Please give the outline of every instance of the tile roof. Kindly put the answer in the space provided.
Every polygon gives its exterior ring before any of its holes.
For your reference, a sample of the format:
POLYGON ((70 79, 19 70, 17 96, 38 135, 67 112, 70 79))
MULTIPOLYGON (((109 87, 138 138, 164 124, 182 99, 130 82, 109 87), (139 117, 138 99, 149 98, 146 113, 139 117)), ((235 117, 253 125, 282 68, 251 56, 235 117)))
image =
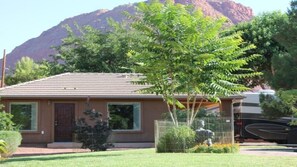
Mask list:
MULTIPOLYGON (((149 86, 145 85, 140 85, 132 84, 131 81, 136 81, 143 75, 135 73, 64 73, 62 74, 53 76, 37 80, 27 82, 2 88, 0 88, 0 98, 84 98, 88 97, 93 98, 123 98, 127 99, 140 98, 155 98, 160 99, 163 97, 152 94, 142 94, 137 91, 149 86)), ((240 95, 232 95, 232 96, 220 98, 223 99, 241 99, 244 97, 240 95)), ((177 98, 184 98, 187 96, 181 95, 177 95, 177 98)))
POLYGON ((137 80, 142 75, 133 73, 65 73, 58 75, 49 77, 37 80, 6 87, 0 89, 0 97, 62 97, 60 98, 69 97, 77 98, 84 97, 112 97, 116 98, 125 97, 125 98, 130 97, 130 98, 137 97, 160 98, 162 97, 158 96, 149 94, 141 94, 137 92, 137 91, 148 86, 143 85, 135 85, 130 82, 137 80))

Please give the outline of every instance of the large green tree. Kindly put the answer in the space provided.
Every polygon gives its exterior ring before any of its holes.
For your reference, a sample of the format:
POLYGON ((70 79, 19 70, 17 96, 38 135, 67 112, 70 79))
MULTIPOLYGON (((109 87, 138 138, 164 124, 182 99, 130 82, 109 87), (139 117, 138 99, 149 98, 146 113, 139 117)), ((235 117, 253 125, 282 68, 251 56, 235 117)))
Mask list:
MULTIPOLYGON (((297 92, 296 88, 291 90, 287 90, 283 91, 281 90, 277 91, 276 95, 266 95, 262 94, 260 97, 262 112, 264 115, 271 119, 274 119, 282 117, 296 117, 297 115, 297 92)), ((297 121, 292 121, 290 122, 296 125, 297 125, 297 121)))
POLYGON ((178 126, 177 114, 176 112, 178 108, 184 108, 187 113, 187 124, 191 125, 200 108, 201 103, 196 104, 198 96, 202 96, 202 100, 210 100, 219 101, 219 96, 227 96, 246 89, 243 85, 237 83, 238 79, 259 75, 246 68, 242 68, 249 61, 255 58, 255 55, 243 56, 254 45, 248 45, 241 47, 243 41, 239 33, 235 33, 223 36, 221 34, 225 20, 224 18, 216 20, 204 16, 201 11, 197 11, 188 6, 185 6, 168 1, 164 4, 157 1, 151 1, 149 4, 141 3, 137 6, 138 13, 135 17, 131 16, 133 20, 132 26, 134 31, 139 33, 135 38, 138 44, 129 54, 139 66, 135 67, 136 71, 142 73, 145 77, 135 83, 153 85, 143 91, 162 95, 168 106, 168 110, 174 123, 178 126), (177 97, 178 93, 187 95, 186 104, 182 104, 177 97))
POLYGON ((77 27, 79 35, 74 31, 67 26, 66 27, 68 31, 68 37, 64 38, 62 42, 62 45, 56 48, 58 54, 53 55, 54 61, 50 62, 44 62, 44 64, 47 64, 52 74, 55 74, 65 72, 127 72, 131 71, 130 67, 130 63, 128 58, 127 53, 130 47, 128 39, 130 37, 121 32, 123 30, 120 25, 109 19, 109 21, 113 28, 113 30, 109 32, 104 33, 100 31, 89 26, 83 27, 77 27))
POLYGON ((6 76, 5 84, 8 85, 12 85, 25 82, 43 78, 48 76, 48 68, 45 66, 34 62, 34 60, 28 57, 22 57, 16 64, 14 71, 13 69, 10 75, 6 76))
POLYGON ((274 58, 273 62, 272 62, 275 70, 275 74, 273 78, 271 78, 271 85, 276 89, 283 89, 288 90, 293 89, 297 89, 297 34, 297 1, 294 0, 291 2, 291 6, 287 13, 289 20, 284 24, 282 24, 281 31, 277 34, 276 39, 281 45, 283 45, 288 52, 287 54, 283 54, 278 56, 274 58))
MULTIPOLYGON (((280 54, 272 58, 272 65, 274 69, 274 74, 269 80, 270 85, 278 91, 275 97, 263 96, 261 102, 263 113, 267 116, 271 118, 276 118, 284 116, 297 116, 297 110, 297 74, 297 1, 293 0, 291 3, 291 6, 287 13, 288 17, 288 20, 282 24, 281 29, 274 38, 287 50, 287 53, 280 54)), ((296 122, 293 123, 296 124, 296 122)))
POLYGON ((287 23, 288 19, 287 15, 279 11, 264 13, 254 18, 249 22, 242 23, 234 26, 227 31, 227 35, 228 34, 236 32, 242 32, 242 37, 245 42, 243 45, 254 44, 256 48, 249 50, 245 53, 245 56, 249 56, 252 54, 257 54, 262 55, 257 58, 257 61, 252 61, 246 66, 251 68, 256 71, 261 72, 265 75, 261 76, 255 76, 251 78, 246 78, 242 80, 242 83, 249 87, 252 87, 260 85, 263 87, 268 84, 268 80, 269 81, 273 78, 275 74, 275 70, 272 64, 272 61, 283 55, 287 52, 285 48, 275 39, 276 35, 281 31, 281 26, 287 23))

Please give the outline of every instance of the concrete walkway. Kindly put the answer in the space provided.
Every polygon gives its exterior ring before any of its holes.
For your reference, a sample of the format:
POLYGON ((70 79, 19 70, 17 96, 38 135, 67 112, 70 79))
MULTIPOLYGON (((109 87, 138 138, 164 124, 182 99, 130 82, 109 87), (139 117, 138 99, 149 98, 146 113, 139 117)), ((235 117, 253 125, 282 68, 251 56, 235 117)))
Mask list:
POLYGON ((19 147, 17 151, 15 152, 13 156, 16 157, 21 156, 25 156, 42 155, 60 154, 69 153, 77 153, 86 152, 90 152, 90 150, 89 149, 65 148, 48 148, 41 146, 27 146, 25 147, 19 147))

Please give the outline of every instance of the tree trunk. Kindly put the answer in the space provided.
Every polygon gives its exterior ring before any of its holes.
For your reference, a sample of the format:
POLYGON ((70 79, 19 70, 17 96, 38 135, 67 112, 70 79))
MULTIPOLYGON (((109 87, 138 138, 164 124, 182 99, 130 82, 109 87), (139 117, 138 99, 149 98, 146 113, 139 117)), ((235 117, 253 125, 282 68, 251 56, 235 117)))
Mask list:
POLYGON ((189 123, 190 113, 190 101, 191 99, 189 94, 188 93, 187 102, 187 112, 186 110, 187 114, 186 122, 187 120, 187 125, 189 125, 190 121, 189 123))
POLYGON ((176 125, 176 121, 174 117, 171 109, 169 104, 167 103, 168 112, 170 113, 170 116, 174 124, 175 125, 176 125))
POLYGON ((191 111, 190 109, 191 115, 188 121, 189 123, 186 125, 191 126, 192 119, 194 111, 195 111, 195 107, 197 98, 197 94, 195 94, 194 98, 192 104, 193 102, 192 106, 191 111))
POLYGON ((172 108, 173 112, 173 116, 176 122, 176 124, 174 125, 178 126, 178 121, 177 115, 176 111, 177 113, 176 109, 177 111, 176 106, 176 100, 177 99, 173 98, 173 110, 172 108))
MULTIPOLYGON (((192 110, 192 115, 191 119, 190 126, 193 124, 194 120, 198 113, 201 107, 202 103, 204 99, 203 96, 200 101, 199 105, 196 110, 194 110, 196 109, 192 110)), ((195 102, 196 104, 196 101, 195 102)))

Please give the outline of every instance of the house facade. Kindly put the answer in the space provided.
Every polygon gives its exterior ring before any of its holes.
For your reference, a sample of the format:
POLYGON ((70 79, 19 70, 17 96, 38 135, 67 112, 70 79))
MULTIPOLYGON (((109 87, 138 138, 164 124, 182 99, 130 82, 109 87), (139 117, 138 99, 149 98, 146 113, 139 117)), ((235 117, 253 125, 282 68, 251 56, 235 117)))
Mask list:
MULTIPOLYGON (((101 112, 104 118, 111 118, 109 123, 113 129, 111 141, 115 143, 150 143, 154 142, 154 120, 162 120, 162 114, 167 112, 167 106, 161 96, 150 94, 141 94, 136 91, 146 87, 145 85, 135 85, 130 82, 139 79, 139 74, 107 73, 65 73, 59 75, 3 88, 0 89, 1 103, 5 106, 4 110, 14 115, 14 122, 22 125, 21 129, 21 133, 23 137, 23 143, 31 143, 35 144, 40 143, 67 142, 71 142, 74 140, 73 133, 75 121, 80 118, 85 117, 83 111, 90 109, 101 112)), ((242 96, 231 96, 221 99, 222 102, 220 106, 223 116, 232 116, 232 105, 235 100, 242 99, 242 96)), ((202 105, 213 105, 213 103, 205 102, 202 105)))

